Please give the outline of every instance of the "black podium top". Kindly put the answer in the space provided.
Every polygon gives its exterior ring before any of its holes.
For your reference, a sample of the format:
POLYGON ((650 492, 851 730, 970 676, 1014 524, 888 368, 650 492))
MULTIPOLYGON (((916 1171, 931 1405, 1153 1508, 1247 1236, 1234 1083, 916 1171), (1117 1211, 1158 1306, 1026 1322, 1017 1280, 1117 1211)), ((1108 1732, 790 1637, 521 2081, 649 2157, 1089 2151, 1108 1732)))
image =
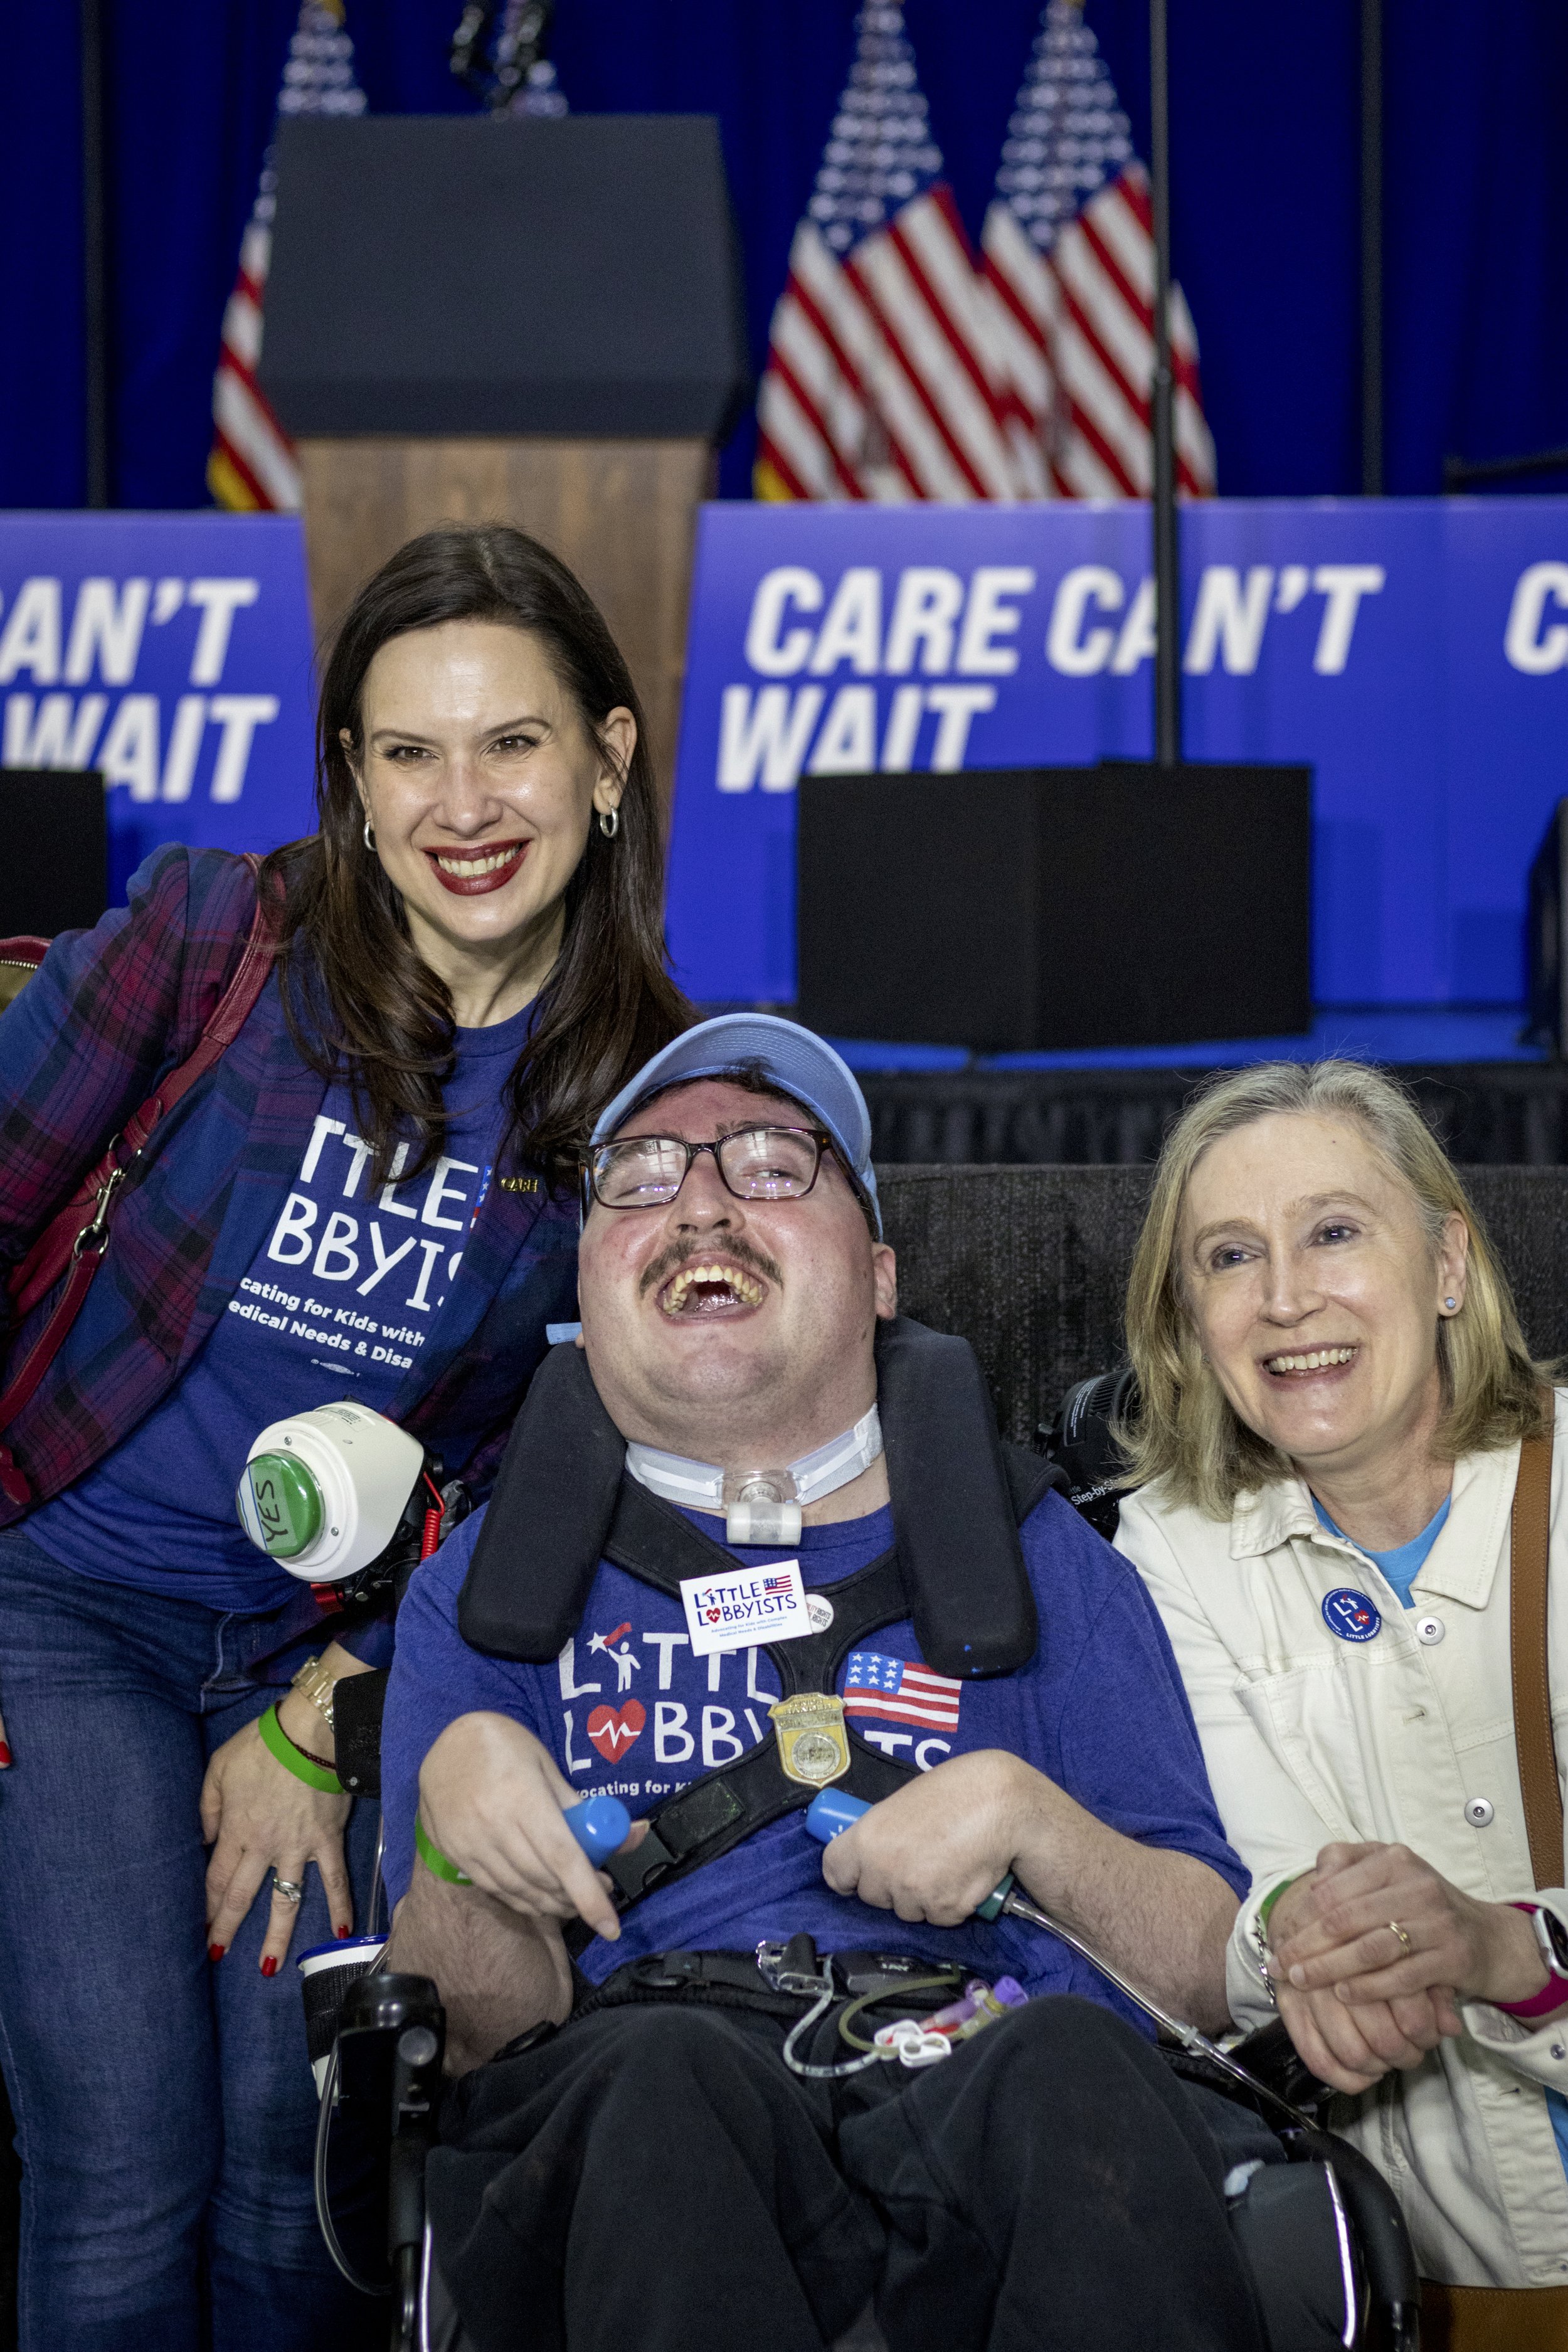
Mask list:
POLYGON ((292 118, 279 124, 277 210, 259 381, 291 436, 512 436, 724 437, 749 394, 739 258, 716 123, 707 116, 576 116, 556 121, 456 117, 292 118))

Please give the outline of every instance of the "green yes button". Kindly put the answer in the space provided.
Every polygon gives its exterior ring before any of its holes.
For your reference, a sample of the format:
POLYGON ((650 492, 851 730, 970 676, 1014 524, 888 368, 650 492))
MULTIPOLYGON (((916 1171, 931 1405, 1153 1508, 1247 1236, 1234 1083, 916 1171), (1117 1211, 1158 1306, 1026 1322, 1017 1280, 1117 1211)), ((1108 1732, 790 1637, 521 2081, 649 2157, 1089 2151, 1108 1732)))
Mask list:
POLYGON ((323 1520, 322 1499, 318 1483, 309 1469, 294 1456, 281 1454, 264 1454, 247 1464, 237 1495, 239 1519, 251 1541, 275 1558, 292 1559, 307 1549, 320 1533, 323 1520))

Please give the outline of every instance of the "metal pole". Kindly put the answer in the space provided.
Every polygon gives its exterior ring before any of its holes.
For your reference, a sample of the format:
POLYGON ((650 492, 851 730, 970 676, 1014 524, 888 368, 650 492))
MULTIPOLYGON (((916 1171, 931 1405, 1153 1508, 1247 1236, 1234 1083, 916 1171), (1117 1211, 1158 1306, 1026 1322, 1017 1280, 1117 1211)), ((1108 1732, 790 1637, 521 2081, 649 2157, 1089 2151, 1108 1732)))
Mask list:
POLYGON ((106 233, 103 23, 101 0, 80 0, 83 309, 86 505, 101 509, 110 505, 109 407, 109 299, 106 233))
POLYGON ((1361 377, 1363 495, 1373 497, 1384 495, 1383 267, 1382 236, 1383 175, 1382 0, 1361 0, 1361 377))
POLYGON ((1170 251, 1170 198, 1166 0, 1150 0, 1152 87, 1152 196, 1154 246, 1154 365, 1152 393, 1153 476, 1152 526, 1156 609, 1155 697, 1155 759, 1162 768, 1179 766, 1182 750, 1178 522, 1176 507, 1173 432, 1173 391, 1169 328, 1170 251))

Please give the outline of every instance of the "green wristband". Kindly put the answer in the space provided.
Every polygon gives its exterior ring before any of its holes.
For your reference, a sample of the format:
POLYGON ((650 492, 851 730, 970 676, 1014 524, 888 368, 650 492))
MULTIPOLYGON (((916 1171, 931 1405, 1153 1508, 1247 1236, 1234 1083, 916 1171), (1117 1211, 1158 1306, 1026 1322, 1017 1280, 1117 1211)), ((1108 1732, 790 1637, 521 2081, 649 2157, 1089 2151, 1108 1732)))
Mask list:
POLYGON ((463 1872, 434 1844, 424 1829, 422 1822, 416 1818, 415 1839, 417 1853, 432 1874, 447 1883, 458 1885, 469 1885, 474 1884, 468 1874, 463 1872))
POLYGON ((1267 1937, 1270 1914, 1277 1902, 1305 1873, 1299 1873, 1279 1882, 1263 1899, 1258 1908, 1258 1920, 1260 1932, 1267 1937))
POLYGON ((337 1773, 320 1765, 296 1747, 283 1729, 279 1719, 278 1706, 275 1702, 260 1717, 258 1727, 263 1742, 276 1759, 299 1780, 320 1791, 340 1795, 344 1793, 342 1781, 337 1773))

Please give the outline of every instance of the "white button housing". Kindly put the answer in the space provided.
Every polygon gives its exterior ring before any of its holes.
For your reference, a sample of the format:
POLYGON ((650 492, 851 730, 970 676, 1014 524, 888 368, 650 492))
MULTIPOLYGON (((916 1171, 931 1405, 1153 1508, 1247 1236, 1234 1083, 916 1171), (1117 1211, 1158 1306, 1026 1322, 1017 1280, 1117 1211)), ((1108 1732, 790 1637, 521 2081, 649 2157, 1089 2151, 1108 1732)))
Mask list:
POLYGON ((1494 1818, 1494 1807, 1490 1800, 1479 1796, 1468 1801, 1464 1810, 1467 1821, 1474 1827, 1484 1828, 1490 1825, 1494 1818))
POLYGON ((1427 1613, 1417 1620, 1415 1629, 1418 1641, 1425 1645, 1435 1645, 1442 1642, 1446 1633, 1446 1626, 1442 1618, 1427 1613))
MULTIPOLYGON (((267 1426, 253 1442, 247 1461, 271 1451, 292 1451, 318 1482, 322 1499, 322 1525, 307 1549, 275 1563, 291 1576, 312 1584, 341 1582, 373 1562, 391 1541, 424 1465, 422 1444, 386 1417, 349 1400, 313 1407, 267 1426)), ((243 1514, 241 1523, 258 1540, 243 1514)))

